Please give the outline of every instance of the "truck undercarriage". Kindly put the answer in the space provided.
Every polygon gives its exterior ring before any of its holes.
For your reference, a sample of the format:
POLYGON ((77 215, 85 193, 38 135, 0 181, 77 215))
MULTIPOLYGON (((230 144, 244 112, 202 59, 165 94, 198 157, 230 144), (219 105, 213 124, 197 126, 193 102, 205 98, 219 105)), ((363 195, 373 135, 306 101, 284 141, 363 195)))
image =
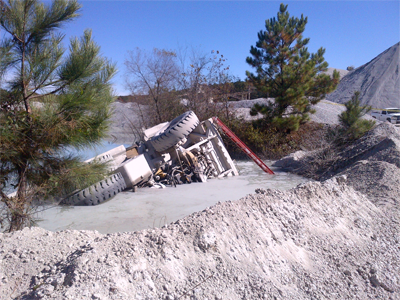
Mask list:
POLYGON ((144 139, 133 146, 127 148, 120 146, 86 161, 88 163, 94 160, 106 162, 113 174, 93 185, 77 192, 64 199, 60 204, 69 205, 97 205, 111 198, 121 191, 128 189, 137 189, 138 187, 151 186, 160 188, 194 182, 205 182, 209 179, 227 176, 235 176, 239 175, 235 165, 224 145, 213 118, 200 122, 194 112, 188 111, 171 121, 157 125, 144 131, 144 139))

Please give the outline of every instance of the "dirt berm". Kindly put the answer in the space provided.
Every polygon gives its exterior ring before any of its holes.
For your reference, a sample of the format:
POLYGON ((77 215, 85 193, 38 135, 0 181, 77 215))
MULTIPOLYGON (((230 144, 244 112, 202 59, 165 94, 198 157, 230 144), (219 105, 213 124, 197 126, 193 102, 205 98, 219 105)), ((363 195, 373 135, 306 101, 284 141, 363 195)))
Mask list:
POLYGON ((365 148, 351 150, 349 167, 336 172, 348 172, 321 182, 310 182, 284 192, 260 188, 240 200, 221 203, 161 228, 134 232, 103 235, 92 231, 71 231, 51 232, 38 228, 27 229, 11 234, 0 234, 0 299, 237 299, 400 299, 400 217, 397 209, 386 210, 389 195, 391 206, 399 206, 399 142, 397 129, 384 125, 360 142, 365 148), (381 143, 386 139, 378 134, 379 129, 386 137, 391 135, 386 146, 381 143))

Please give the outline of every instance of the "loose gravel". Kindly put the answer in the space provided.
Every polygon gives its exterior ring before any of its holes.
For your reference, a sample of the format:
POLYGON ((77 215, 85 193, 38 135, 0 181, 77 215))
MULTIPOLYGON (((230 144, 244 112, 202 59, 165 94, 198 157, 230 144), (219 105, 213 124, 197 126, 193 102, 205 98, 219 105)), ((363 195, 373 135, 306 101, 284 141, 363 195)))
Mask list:
POLYGON ((255 193, 237 201, 221 203, 164 227, 136 232, 102 235, 96 232, 84 231, 65 231, 53 233, 39 228, 25 229, 18 233, 0 235, 2 266, 0 298, 27 299, 374 299, 398 299, 400 288, 400 271, 399 260, 400 232, 398 216, 386 214, 371 202, 368 198, 347 185, 345 177, 339 176, 322 183, 310 182, 287 192, 259 189, 255 193))

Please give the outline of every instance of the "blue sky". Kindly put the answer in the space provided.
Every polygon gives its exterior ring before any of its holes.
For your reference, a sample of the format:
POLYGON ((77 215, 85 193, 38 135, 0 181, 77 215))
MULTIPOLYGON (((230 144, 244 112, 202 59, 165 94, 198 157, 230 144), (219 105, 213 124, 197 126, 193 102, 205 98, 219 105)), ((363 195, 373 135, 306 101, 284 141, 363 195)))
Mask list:
MULTIPOLYGON (((192 46, 206 52, 217 49, 228 59, 227 63, 230 67, 231 74, 245 80, 245 70, 252 70, 245 60, 249 54, 250 46, 255 44, 258 32, 265 29, 265 20, 276 16, 281 1, 79 1, 83 6, 80 17, 63 28, 67 36, 81 36, 86 28, 92 28, 94 40, 101 46, 102 54, 117 64, 119 72, 114 81, 116 95, 126 95, 130 93, 125 88, 124 78, 125 70, 124 63, 128 51, 137 47, 149 50, 156 48, 172 50, 179 46, 192 46)), ((325 58, 330 67, 345 69, 351 65, 358 67, 368 62, 385 50, 400 41, 400 1, 286 1, 290 15, 296 17, 307 16, 309 20, 303 36, 310 38, 309 51, 315 53, 320 46, 326 49, 325 58)))

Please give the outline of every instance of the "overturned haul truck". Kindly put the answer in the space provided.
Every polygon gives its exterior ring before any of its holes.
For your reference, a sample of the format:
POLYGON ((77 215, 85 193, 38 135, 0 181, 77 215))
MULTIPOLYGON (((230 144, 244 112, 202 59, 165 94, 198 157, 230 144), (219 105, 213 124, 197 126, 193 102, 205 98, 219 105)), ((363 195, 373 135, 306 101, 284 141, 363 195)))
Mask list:
POLYGON ((73 194, 63 200, 60 204, 71 205, 97 205, 111 198, 125 189, 133 189, 144 186, 156 186, 161 187, 194 182, 204 182, 212 178, 239 175, 236 167, 224 145, 215 125, 215 119, 209 119, 201 122, 192 111, 188 111, 171 121, 157 125, 144 131, 144 139, 136 145, 128 148, 120 146, 87 161, 98 160, 108 163, 112 175, 97 183, 73 194))

